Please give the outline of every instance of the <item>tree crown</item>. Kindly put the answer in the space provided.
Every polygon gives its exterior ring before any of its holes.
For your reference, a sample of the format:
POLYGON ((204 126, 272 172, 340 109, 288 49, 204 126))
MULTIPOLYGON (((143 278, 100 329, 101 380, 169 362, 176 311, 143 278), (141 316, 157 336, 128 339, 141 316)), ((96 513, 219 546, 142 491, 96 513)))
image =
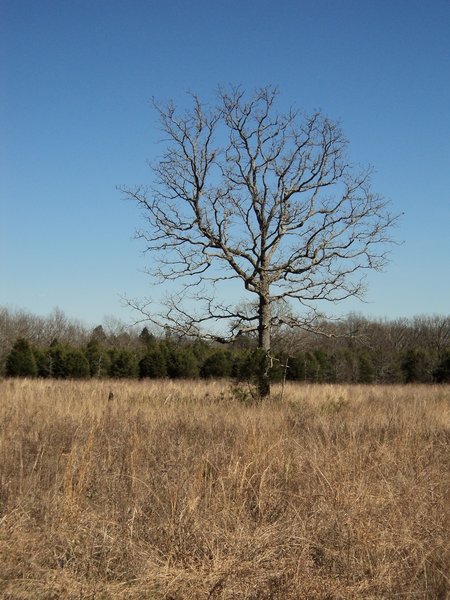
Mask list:
MULTIPOLYGON (((305 321, 290 310, 281 317, 275 306, 295 301, 303 308, 315 309, 317 301, 337 301, 364 294, 364 270, 381 269, 385 264, 390 230, 396 219, 389 211, 387 202, 372 191, 370 185, 371 169, 359 169, 350 164, 347 157, 347 142, 339 125, 317 112, 306 116, 292 109, 282 115, 276 110, 277 89, 268 85, 249 96, 241 88, 219 89, 216 106, 209 107, 193 94, 191 111, 180 112, 172 103, 156 106, 166 138, 166 150, 154 168, 156 184, 152 189, 140 187, 124 192, 136 201, 145 214, 146 226, 137 235, 145 241, 147 251, 155 253, 157 260, 151 274, 163 281, 177 279, 183 287, 180 295, 167 301, 165 321, 181 332, 197 333, 201 325, 220 320, 230 320, 232 335, 260 328, 262 298, 268 307, 271 324, 303 325, 305 321), (214 292, 220 282, 239 279, 244 289, 255 296, 257 309, 252 313, 221 301, 214 292), (181 300, 191 290, 201 308, 196 314, 184 308, 181 300)), ((141 302, 137 307, 146 310, 141 302)))

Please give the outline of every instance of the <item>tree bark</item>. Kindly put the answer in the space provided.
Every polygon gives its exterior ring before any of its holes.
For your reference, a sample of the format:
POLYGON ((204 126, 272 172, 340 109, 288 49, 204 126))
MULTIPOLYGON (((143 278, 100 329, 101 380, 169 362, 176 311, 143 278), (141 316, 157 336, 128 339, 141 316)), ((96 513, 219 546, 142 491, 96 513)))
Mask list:
POLYGON ((270 309, 269 290, 267 289, 260 293, 259 300, 259 315, 258 338, 258 347, 260 354, 259 359, 257 384, 259 396, 262 399, 270 395, 270 365, 271 335, 271 318, 270 309))

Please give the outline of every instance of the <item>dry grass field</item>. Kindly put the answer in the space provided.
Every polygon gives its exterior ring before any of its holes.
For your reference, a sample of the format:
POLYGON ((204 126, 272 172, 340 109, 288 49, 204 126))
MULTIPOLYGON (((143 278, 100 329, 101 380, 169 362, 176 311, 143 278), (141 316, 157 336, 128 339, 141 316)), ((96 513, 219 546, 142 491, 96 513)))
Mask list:
POLYGON ((3 600, 149 600, 214 599, 233 600, 444 599, 450 597, 448 527, 450 454, 450 387, 288 386, 282 398, 255 407, 239 392, 222 383, 78 382, 3 380, 0 384, 0 595, 3 600))

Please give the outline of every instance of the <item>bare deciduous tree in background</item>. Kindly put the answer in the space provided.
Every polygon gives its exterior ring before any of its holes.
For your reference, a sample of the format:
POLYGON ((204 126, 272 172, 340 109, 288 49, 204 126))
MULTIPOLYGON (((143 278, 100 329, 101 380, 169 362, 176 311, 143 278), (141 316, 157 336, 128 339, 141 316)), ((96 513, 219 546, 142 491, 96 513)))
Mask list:
POLYGON ((395 220, 389 211, 385 200, 372 192, 370 186, 371 170, 354 168, 346 157, 347 142, 338 124, 329 120, 319 112, 306 116, 294 110, 280 115, 276 109, 277 90, 268 85, 249 98, 241 88, 219 89, 217 106, 209 107, 193 94, 191 111, 181 112, 171 103, 157 106, 167 144, 165 152, 154 168, 157 183, 153 189, 141 187, 123 190, 143 211, 147 226, 138 235, 145 240, 147 250, 155 254, 155 268, 150 269, 151 274, 163 281, 179 280, 183 290, 167 302, 163 322, 150 312, 145 302, 133 304, 154 322, 163 323, 184 334, 201 336, 214 322, 227 321, 228 335, 211 334, 224 340, 249 331, 256 331, 261 355, 261 367, 258 385, 261 398, 271 393, 269 372, 272 329, 279 325, 311 327, 317 302, 323 300, 334 302, 363 294, 363 270, 381 268, 385 263, 389 231, 395 220), (217 297, 218 283, 237 279, 254 300, 242 308, 242 304, 234 306, 217 297), (195 304, 182 302, 189 296, 195 298, 195 304), (298 303, 300 311, 295 311, 292 303, 298 303))

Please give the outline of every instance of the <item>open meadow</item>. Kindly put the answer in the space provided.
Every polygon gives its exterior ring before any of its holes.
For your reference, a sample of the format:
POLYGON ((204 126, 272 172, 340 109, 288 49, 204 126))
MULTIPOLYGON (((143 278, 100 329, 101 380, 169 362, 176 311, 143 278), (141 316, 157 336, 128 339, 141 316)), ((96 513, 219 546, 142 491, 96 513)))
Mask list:
POLYGON ((282 398, 276 386, 272 401, 253 405, 246 389, 219 382, 56 381, 0 380, 0 597, 5 600, 191 600, 203 599, 250 600, 449 599, 450 386, 371 386, 287 385, 282 398))

